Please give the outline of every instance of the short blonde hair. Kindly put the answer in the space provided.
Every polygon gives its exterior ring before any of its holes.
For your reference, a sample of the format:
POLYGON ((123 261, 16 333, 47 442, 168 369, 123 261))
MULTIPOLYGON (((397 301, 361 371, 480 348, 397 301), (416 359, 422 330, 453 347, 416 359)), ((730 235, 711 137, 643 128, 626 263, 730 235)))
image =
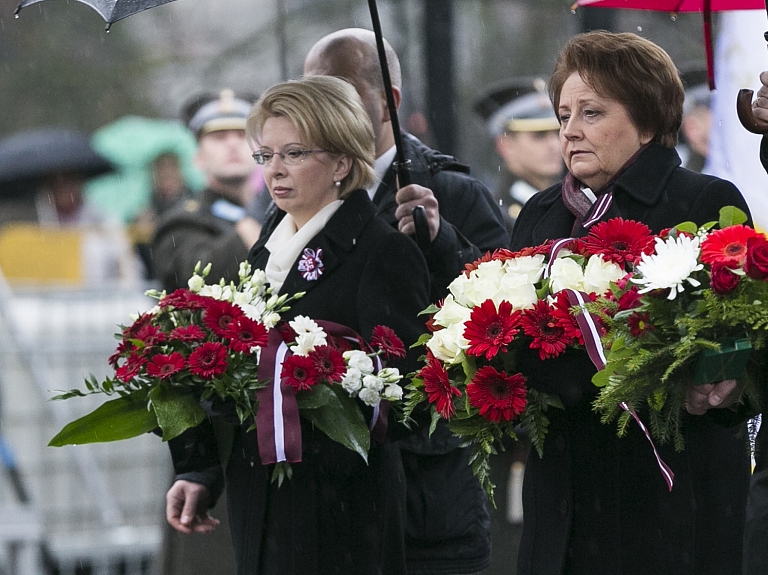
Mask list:
POLYGON ((299 79, 278 84, 265 91, 256 103, 247 120, 246 134, 249 141, 253 144, 257 142, 262 132, 266 120, 272 117, 284 117, 293 122, 305 144, 310 147, 322 149, 332 154, 345 155, 352 159, 352 166, 347 176, 340 182, 339 197, 343 199, 356 189, 371 187, 375 180, 374 165, 374 132, 369 118, 357 92, 348 82, 334 77, 320 76, 307 76, 299 79))
POLYGON ((574 73, 578 73, 582 80, 600 95, 610 98, 622 104, 640 133, 650 135, 654 143, 669 148, 676 146, 683 113, 684 90, 677 70, 669 55, 658 45, 633 33, 614 33, 602 31, 595 31, 574 36, 563 48, 559 54, 553 74, 549 82, 549 94, 557 115, 561 91, 567 79, 574 73))

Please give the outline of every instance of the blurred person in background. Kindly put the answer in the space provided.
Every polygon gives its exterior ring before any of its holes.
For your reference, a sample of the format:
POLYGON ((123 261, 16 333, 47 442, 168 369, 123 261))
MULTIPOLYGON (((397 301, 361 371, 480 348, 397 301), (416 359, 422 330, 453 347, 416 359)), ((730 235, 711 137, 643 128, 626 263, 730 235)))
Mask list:
MULTIPOLYGON (((747 503, 745 532, 744 536, 743 575, 749 575, 768 572, 768 515, 768 423, 764 412, 759 430, 755 440, 755 466, 751 477, 749 494, 747 503)), ((768 124, 768 70, 760 74, 761 85, 752 104, 755 117, 768 124)), ((760 151, 760 161, 768 174, 768 136, 764 135, 761 140, 760 151)), ((764 396, 768 397, 767 389, 764 396)))
POLYGON ((478 100, 474 108, 486 121, 489 133, 493 139, 495 149, 503 163, 494 194, 494 199, 501 208, 507 230, 511 234, 515 220, 525 202, 536 193, 553 185, 562 178, 564 166, 559 147, 559 124, 545 91, 546 83, 542 78, 525 78, 514 80, 493 88, 478 100))
MULTIPOLYGON (((340 77, 355 87, 373 124, 376 148, 376 183, 368 187, 368 193, 376 206, 378 217, 405 234, 414 234, 411 211, 420 204, 426 210, 432 244, 425 254, 432 281, 431 299, 435 302, 447 294, 447 285, 470 263, 487 251, 508 246, 508 235, 504 229, 500 212, 487 188, 469 175, 469 168, 452 157, 430 149, 412 135, 403 132, 403 142, 413 184, 398 190, 393 165, 396 153, 394 136, 373 32, 361 29, 344 29, 323 37, 310 50, 305 60, 304 75, 324 75, 340 77)), ((468 465, 469 450, 458 447, 459 442, 441 421, 432 437, 426 428, 400 443, 407 483, 407 509, 406 558, 409 575, 476 573, 488 566, 490 553, 489 521, 486 496, 468 465)), ((400 64, 397 55, 389 44, 385 43, 396 106, 402 99, 400 64)))
POLYGON ((203 265, 212 264, 209 281, 215 282, 222 278, 228 281, 237 280, 239 264, 247 258, 248 252, 258 239, 261 229, 257 216, 249 211, 254 197, 251 177, 254 169, 254 163, 245 136, 245 123, 251 108, 250 100, 236 96, 232 90, 223 90, 219 95, 195 97, 184 109, 185 120, 190 130, 196 135, 198 146, 194 161, 206 177, 206 188, 198 198, 184 200, 161 219, 152 242, 152 257, 156 274, 162 285, 169 292, 185 286, 199 260, 203 265))
MULTIPOLYGON (((749 456, 744 446, 744 415, 730 410, 740 392, 736 380, 721 382, 700 391, 691 383, 686 392, 686 410, 682 424, 685 447, 680 453, 670 444, 656 444, 661 459, 675 472, 674 486, 670 492, 649 443, 638 425, 630 425, 625 436, 618 438, 615 426, 603 424, 591 406, 597 391, 591 380, 596 371, 585 350, 572 349, 543 363, 537 353, 521 354, 519 366, 531 387, 560 396, 564 409, 548 410, 549 427, 541 457, 532 453, 527 462, 523 496, 525 520, 518 558, 518 575, 622 575, 716 575, 740 573, 745 510, 749 476, 749 456)), ((688 220, 700 225, 718 219, 720 207, 732 205, 748 213, 746 202, 732 183, 683 169, 675 148, 682 118, 684 93, 678 73, 668 54, 655 44, 636 35, 595 32, 576 35, 561 49, 548 89, 560 123, 561 151, 568 170, 562 184, 534 196, 522 209, 510 245, 513 251, 557 238, 585 236, 593 223, 618 217, 643 222, 655 233, 688 220)))
POLYGON ((711 103, 711 92, 709 88, 706 68, 690 66, 682 69, 680 75, 685 91, 685 99, 683 107, 683 116, 680 133, 680 142, 677 148, 681 158, 683 167, 700 173, 706 164, 709 148, 709 143, 712 120, 711 103))
POLYGON ((172 152, 160 153, 152 162, 151 173, 152 186, 149 205, 138 214, 132 223, 134 234, 134 245, 144 265, 145 279, 152 279, 156 277, 152 255, 151 241, 159 221, 167 213, 185 200, 192 198, 191 193, 187 187, 181 169, 179 156, 172 152))

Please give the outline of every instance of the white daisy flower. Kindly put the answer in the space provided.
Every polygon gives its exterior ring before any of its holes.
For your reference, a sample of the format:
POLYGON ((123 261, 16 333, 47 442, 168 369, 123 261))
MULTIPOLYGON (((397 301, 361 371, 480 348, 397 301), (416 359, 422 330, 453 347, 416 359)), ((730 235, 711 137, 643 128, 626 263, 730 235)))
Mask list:
POLYGON ((669 300, 674 299, 678 293, 684 292, 684 283, 688 282, 692 287, 698 287, 701 283, 690 276, 694 272, 701 270, 704 266, 698 262, 700 251, 700 237, 691 238, 681 234, 676 238, 668 238, 666 241, 656 237, 655 254, 643 254, 639 263, 636 268, 641 277, 632 279, 633 282, 644 286, 638 293, 643 294, 656 289, 670 289, 669 300))

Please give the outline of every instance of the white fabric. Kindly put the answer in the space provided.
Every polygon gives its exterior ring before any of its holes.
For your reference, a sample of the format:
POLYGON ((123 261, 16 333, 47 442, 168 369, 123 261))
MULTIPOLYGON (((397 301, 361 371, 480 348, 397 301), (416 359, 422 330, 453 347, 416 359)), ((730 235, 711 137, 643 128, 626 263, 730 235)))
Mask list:
POLYGON ((739 122, 736 111, 736 99, 739 89, 748 88, 756 91, 760 88, 759 73, 768 68, 763 34, 768 26, 765 10, 723 12, 720 17, 720 30, 716 40, 715 69, 716 90, 712 97, 712 125, 707 162, 702 171, 733 182, 745 197, 756 225, 763 230, 768 230, 768 177, 759 160, 759 151, 761 136, 749 133, 739 122))
POLYGON ((274 230, 265 245, 270 254, 264 271, 270 284, 273 288, 275 293, 279 292, 288 274, 309 240, 317 234, 342 204, 343 200, 335 200, 324 207, 303 226, 297 230, 296 225, 291 215, 287 214, 274 230))
POLYGON ((592 204, 594 204, 595 203, 597 199, 594 193, 591 189, 587 187, 584 187, 580 189, 592 204))
POLYGON ((532 198, 539 191, 528 183, 522 180, 518 180, 512 184, 509 190, 509 195, 516 201, 522 205, 532 198))
POLYGON ((374 166, 375 178, 374 184, 367 191, 372 201, 376 192, 388 170, 390 169, 395 159, 396 153, 396 149, 394 145, 375 160, 374 166))

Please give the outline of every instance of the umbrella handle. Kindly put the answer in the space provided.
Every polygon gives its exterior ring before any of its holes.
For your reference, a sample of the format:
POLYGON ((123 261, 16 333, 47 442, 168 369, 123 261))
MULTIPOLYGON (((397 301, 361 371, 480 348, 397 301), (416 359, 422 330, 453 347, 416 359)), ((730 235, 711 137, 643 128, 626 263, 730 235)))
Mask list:
POLYGON ((752 133, 763 135, 768 133, 768 121, 756 117, 753 112, 752 105, 753 90, 747 89, 741 89, 738 94, 737 99, 737 112, 739 120, 745 129, 752 133))
POLYGON ((427 252, 431 246, 430 232, 425 208, 420 205, 413 208, 412 213, 414 224, 415 232, 414 236, 417 244, 423 253, 427 252))

